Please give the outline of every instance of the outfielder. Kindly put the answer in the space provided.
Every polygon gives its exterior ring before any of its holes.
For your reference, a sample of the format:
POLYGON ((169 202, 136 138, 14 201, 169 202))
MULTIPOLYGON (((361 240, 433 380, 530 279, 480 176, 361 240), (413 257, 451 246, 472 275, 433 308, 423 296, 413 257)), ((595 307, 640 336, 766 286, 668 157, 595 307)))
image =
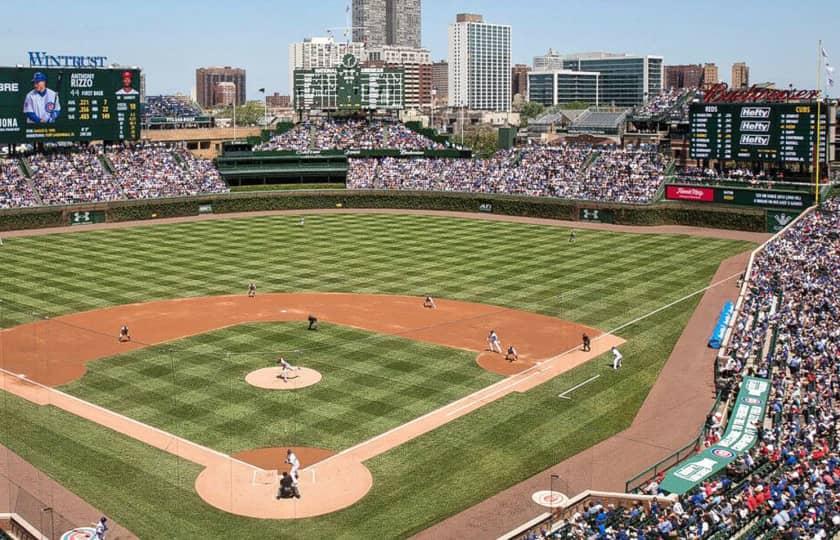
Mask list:
POLYGON ((436 309, 436 305, 435 302, 431 296, 426 296, 424 302, 424 308, 435 309, 436 309))
POLYGON ((569 243, 575 243, 576 241, 576 232, 573 228, 570 232, 569 241, 569 243))
POLYGON ((502 355, 502 349, 499 337, 496 333, 495 330, 491 330, 489 334, 487 339, 490 351, 495 352, 502 355))
POLYGON ((41 72, 36 72, 32 78, 33 88, 27 95, 24 102, 23 111, 27 119, 27 123, 36 124, 54 123, 60 114, 61 108, 59 98, 57 93, 47 87, 47 78, 45 74, 41 72))
POLYGON ((613 369, 618 370, 622 365, 622 361, 623 357, 616 347, 611 347, 611 351, 613 355, 613 369))
POLYGON ((256 285, 252 282, 251 282, 248 287, 248 297, 253 299, 256 295, 256 289, 257 291, 256 285))

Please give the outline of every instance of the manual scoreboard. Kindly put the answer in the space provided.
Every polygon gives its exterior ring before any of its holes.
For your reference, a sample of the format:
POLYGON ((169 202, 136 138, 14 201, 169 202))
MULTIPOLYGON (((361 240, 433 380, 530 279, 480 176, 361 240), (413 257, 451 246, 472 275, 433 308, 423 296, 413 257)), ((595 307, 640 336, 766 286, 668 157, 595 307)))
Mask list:
MULTIPOLYGON (((689 114, 690 132, 690 157, 699 160, 766 161, 811 164, 814 159, 814 149, 817 142, 817 103, 696 103, 691 105, 689 114)), ((828 113, 823 105, 820 115, 820 161, 824 162, 826 157, 826 141, 828 113)))
POLYGON ((404 89, 404 69, 388 67, 361 67, 354 56, 349 54, 344 57, 340 66, 333 68, 298 69, 294 71, 294 107, 298 110, 347 111, 364 110, 402 110, 405 104, 404 89))
POLYGON ((138 140, 140 136, 140 71, 135 69, 87 69, 67 68, 55 69, 33 68, 0 68, 0 143, 19 144, 23 143, 102 140, 107 141, 138 140))

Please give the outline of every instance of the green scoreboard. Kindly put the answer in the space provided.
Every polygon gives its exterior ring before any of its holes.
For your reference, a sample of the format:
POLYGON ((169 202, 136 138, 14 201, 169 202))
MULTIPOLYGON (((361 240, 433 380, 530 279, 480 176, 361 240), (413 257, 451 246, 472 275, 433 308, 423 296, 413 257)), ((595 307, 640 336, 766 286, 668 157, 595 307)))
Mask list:
POLYGON ((405 104, 404 91, 404 70, 400 68, 384 67, 361 67, 355 56, 349 54, 344 56, 340 66, 333 68, 298 69, 294 71, 294 108, 299 110, 346 111, 365 110, 402 110, 405 104))
POLYGON ((137 140, 140 136, 140 71, 135 69, 30 68, 0 68, 0 143, 18 144, 22 143, 101 140, 110 141, 137 140))
MULTIPOLYGON (((760 161, 813 164, 817 135, 817 103, 692 103, 689 112, 690 134, 690 157, 700 160, 760 161)), ((822 105, 820 127, 820 162, 826 162, 826 141, 828 114, 827 107, 822 105)))

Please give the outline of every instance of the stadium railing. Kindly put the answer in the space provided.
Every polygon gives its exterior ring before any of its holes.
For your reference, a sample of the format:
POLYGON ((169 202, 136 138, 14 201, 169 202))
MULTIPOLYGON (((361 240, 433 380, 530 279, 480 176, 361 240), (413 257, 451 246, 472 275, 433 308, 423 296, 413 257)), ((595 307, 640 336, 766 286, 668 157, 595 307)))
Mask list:
MULTIPOLYGON (((625 493, 632 493, 640 487, 653 479, 662 472, 666 471, 696 453, 703 445, 706 433, 706 425, 700 427, 697 436, 684 446, 633 477, 625 482, 625 493)), ((707 418, 715 413, 721 405, 723 396, 721 392, 717 392, 715 401, 709 411, 707 418)))
POLYGON ((541 514, 533 519, 500 536, 496 540, 521 540, 527 537, 530 532, 540 532, 547 524, 549 533, 555 532, 564 525, 564 521, 586 506, 589 502, 594 501, 606 505, 610 504, 616 507, 629 507, 641 502, 649 506, 652 502, 664 503, 669 506, 678 500, 676 496, 655 496, 621 493, 587 490, 570 499, 557 509, 541 514))

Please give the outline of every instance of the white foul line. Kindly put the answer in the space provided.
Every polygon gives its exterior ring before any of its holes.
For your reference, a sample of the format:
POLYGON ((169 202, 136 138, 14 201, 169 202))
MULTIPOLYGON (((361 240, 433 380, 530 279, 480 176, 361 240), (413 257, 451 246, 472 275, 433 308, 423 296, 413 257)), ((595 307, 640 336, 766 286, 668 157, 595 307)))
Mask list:
POLYGON ((558 397, 565 399, 571 400, 571 398, 565 395, 591 382, 600 377, 600 374, 596 374, 596 375, 587 380, 560 394, 558 394, 558 397))

